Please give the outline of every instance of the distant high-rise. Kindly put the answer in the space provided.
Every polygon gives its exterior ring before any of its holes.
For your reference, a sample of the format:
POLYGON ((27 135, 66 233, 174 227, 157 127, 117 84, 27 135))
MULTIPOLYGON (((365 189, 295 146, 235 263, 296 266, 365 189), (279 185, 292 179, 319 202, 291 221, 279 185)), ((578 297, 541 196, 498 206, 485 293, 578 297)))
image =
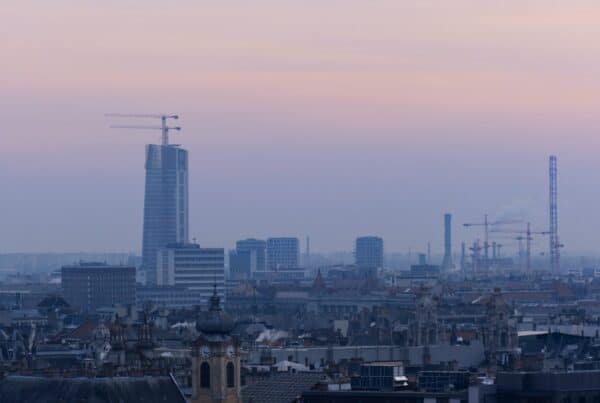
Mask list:
POLYGON ((146 149, 146 173, 144 211, 142 259, 142 268, 146 273, 146 280, 149 285, 156 285, 156 271, 157 255, 159 250, 169 244, 182 243, 188 243, 188 155, 187 151, 176 146, 167 144, 159 145, 149 144, 146 149))
POLYGON ((355 249, 355 261, 357 266, 362 269, 377 269, 383 267, 384 252, 383 249, 383 242, 382 238, 374 236, 367 236, 363 237, 356 238, 355 249))
POLYGON ((278 269, 291 269, 299 267, 299 242, 298 238, 290 237, 282 237, 278 238, 269 238, 267 241, 267 266, 268 270, 274 271, 278 269))
POLYGON ((444 215, 444 256, 442 266, 443 270, 450 270, 454 268, 454 265, 452 257, 452 244, 451 237, 452 231, 451 227, 452 215, 448 213, 444 215))
POLYGON ((252 239, 247 239, 243 240, 237 241, 235 250, 229 252, 229 264, 231 277, 236 278, 251 278, 255 272, 264 272, 266 268, 266 243, 264 240, 252 239))

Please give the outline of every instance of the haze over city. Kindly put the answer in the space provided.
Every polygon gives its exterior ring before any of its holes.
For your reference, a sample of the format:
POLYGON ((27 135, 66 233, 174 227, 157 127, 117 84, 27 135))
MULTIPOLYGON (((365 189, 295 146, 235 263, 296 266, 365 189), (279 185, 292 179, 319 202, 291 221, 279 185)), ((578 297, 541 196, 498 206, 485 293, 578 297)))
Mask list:
POLYGON ((1 7, 0 42, 0 184, 0 403, 96 402, 100 403, 600 403, 600 254, 597 249, 600 149, 600 2, 577 0, 450 0, 283 0, 221 1, 175 0, 21 1, 1 7))
MULTIPOLYGON (((50 3, 25 1, 3 6, 0 115, 4 132, 0 154, 0 178, 3 182, 1 251, 138 251, 141 247, 144 144, 158 141, 158 133, 110 130, 104 112, 178 112, 183 130, 171 138, 190 151, 190 234, 204 245, 231 245, 243 236, 310 235, 315 251, 349 250, 356 235, 376 233, 386 239, 386 251, 422 250, 429 240, 441 254, 440 216, 445 210, 453 213, 458 223, 507 214, 526 215, 540 230, 547 227, 547 156, 555 152, 560 158, 561 237, 566 245, 564 253, 595 252, 595 236, 600 218, 593 213, 600 197, 594 174, 600 167, 596 154, 600 92, 599 5, 592 1, 427 2, 370 1, 292 2, 268 1, 223 3, 107 1, 97 4, 61 0, 50 3)), ((456 240, 466 237, 457 224, 456 240)))

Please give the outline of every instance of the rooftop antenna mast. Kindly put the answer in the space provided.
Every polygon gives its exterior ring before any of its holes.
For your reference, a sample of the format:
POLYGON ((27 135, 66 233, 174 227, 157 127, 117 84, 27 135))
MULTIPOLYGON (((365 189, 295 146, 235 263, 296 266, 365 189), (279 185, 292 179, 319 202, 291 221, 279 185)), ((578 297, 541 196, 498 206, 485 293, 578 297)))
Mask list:
POLYGON ((143 125, 111 125, 110 128, 119 129, 138 129, 161 130, 162 144, 164 146, 169 146, 169 131, 172 130, 180 131, 182 127, 176 126, 167 126, 167 119, 179 120, 179 116, 174 114, 135 114, 113 113, 106 113, 105 117, 130 118, 152 118, 161 120, 161 126, 143 125))

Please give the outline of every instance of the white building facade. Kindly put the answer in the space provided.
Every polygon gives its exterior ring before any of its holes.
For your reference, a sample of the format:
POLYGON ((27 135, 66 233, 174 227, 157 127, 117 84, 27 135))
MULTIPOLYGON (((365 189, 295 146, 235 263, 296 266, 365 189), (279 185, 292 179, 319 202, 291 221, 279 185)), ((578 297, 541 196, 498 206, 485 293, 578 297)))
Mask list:
POLYGON ((174 244, 158 250, 156 270, 157 286, 178 286, 200 292, 203 300, 210 298, 216 285, 218 295, 223 299, 225 295, 225 285, 224 248, 202 248, 196 244, 174 244))

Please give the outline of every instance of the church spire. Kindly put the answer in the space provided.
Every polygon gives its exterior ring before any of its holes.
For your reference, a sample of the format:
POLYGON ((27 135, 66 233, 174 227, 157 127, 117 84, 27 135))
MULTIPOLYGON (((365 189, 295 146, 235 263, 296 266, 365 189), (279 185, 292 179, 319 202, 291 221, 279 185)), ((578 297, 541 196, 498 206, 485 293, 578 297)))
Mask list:
POLYGON ((210 298, 210 306, 209 310, 213 312, 219 311, 223 310, 222 309, 220 305, 220 297, 218 296, 216 278, 214 282, 213 294, 210 298))

